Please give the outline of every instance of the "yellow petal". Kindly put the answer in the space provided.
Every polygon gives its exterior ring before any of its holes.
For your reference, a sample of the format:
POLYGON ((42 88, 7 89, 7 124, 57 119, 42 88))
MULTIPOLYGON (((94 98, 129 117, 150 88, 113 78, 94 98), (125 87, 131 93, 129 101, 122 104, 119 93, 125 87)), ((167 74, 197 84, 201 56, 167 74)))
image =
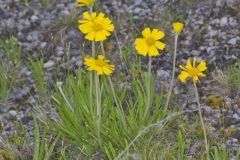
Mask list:
POLYGON ((114 29, 114 25, 112 24, 107 24, 109 25, 104 25, 103 28, 108 31, 113 31, 114 29))
POLYGON ((152 33, 151 32, 151 37, 152 37, 156 40, 162 39, 165 35, 165 33, 161 31, 158 31, 158 29, 154 29, 152 33))
POLYGON ((156 41, 154 45, 159 49, 162 50, 165 48, 166 44, 162 42, 158 41, 156 41))
POLYGON ((91 15, 91 19, 95 19, 97 15, 96 11, 95 13, 94 11, 91 15))
POLYGON ((95 60, 92 58, 84 58, 84 64, 88 65, 91 64, 95 63, 95 60))
POLYGON ((187 72, 189 71, 182 65, 180 65, 179 68, 187 72))
POLYGON ((105 32, 99 31, 95 33, 95 40, 96 42, 105 40, 106 39, 106 35, 103 33, 105 32))
POLYGON ((148 52, 149 56, 158 56, 159 54, 159 53, 156 47, 155 46, 151 46, 151 48, 150 46, 148 52))
POLYGON ((194 76, 193 79, 195 82, 199 81, 199 80, 198 76, 194 76))
POLYGON ((196 57, 194 57, 193 60, 193 68, 196 68, 196 57))
POLYGON ((173 29, 175 33, 180 34, 178 33, 182 32, 184 25, 183 23, 179 22, 174 22, 173 25, 173 29))
POLYGON ((207 69, 206 62, 205 61, 201 61, 199 65, 197 67, 198 70, 201 71, 201 72, 206 70, 207 69))
POLYGON ((91 41, 94 41, 95 37, 95 32, 93 31, 89 32, 85 37, 87 39, 91 41))
POLYGON ((107 25, 112 23, 112 22, 109 18, 105 18, 103 21, 104 25, 107 25))
POLYGON ((80 3, 76 6, 82 6, 91 5, 96 1, 94 0, 77 0, 78 3, 80 3))
POLYGON ((88 12, 84 12, 83 14, 83 18, 86 19, 90 20, 91 18, 91 17, 88 12))
POLYGON ((90 21, 88 20, 80 20, 77 22, 82 23, 88 23, 90 21))
POLYGON ((151 32, 150 28, 145 28, 142 32, 143 37, 146 38, 150 37, 151 36, 151 32))
POLYGON ((98 75, 102 75, 103 73, 103 72, 102 68, 98 67, 95 68, 97 69, 95 69, 98 75))
POLYGON ((102 21, 105 15, 104 13, 100 12, 97 17, 97 20, 101 21, 101 19, 102 21))
POLYGON ((104 74, 109 75, 112 73, 112 70, 109 68, 105 66, 104 65, 103 70, 104 74))
POLYGON ((104 58, 104 56, 102 55, 98 55, 98 59, 103 60, 104 58))
POLYGON ((191 70, 189 69, 193 68, 191 62, 190 57, 187 61, 187 65, 186 66, 185 65, 186 69, 191 70))
POLYGON ((111 33, 105 30, 102 30, 103 34, 105 34, 105 36, 110 36, 111 34, 111 33))
POLYGON ((82 33, 86 34, 88 33, 92 30, 91 26, 91 23, 87 23, 79 25, 79 29, 82 33))
POLYGON ((188 72, 183 71, 179 74, 178 78, 179 78, 181 82, 186 82, 186 79, 191 76, 187 73, 188 72))
POLYGON ((200 73, 199 72, 198 76, 205 77, 206 77, 206 74, 200 73))
POLYGON ((144 38, 137 38, 135 41, 135 47, 137 51, 140 55, 146 56, 149 48, 147 44, 146 43, 144 38))

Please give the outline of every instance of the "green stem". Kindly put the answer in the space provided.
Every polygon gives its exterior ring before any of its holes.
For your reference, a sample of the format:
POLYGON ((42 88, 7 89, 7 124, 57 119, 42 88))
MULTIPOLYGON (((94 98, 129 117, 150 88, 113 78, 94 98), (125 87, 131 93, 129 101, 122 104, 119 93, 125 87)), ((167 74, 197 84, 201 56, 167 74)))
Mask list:
MULTIPOLYGON (((92 108, 92 104, 93 90, 93 79, 94 73, 90 73, 90 92, 89 99, 90 103, 89 103, 91 108, 92 108)), ((96 51, 95 46, 95 41, 92 41, 92 57, 95 58, 95 51, 96 53, 95 49, 96 51)), ((89 10, 91 14, 93 11, 93 5, 89 7, 89 10)))
POLYGON ((95 47, 96 49, 95 45, 95 41, 92 41, 92 57, 95 58, 96 54, 96 50, 95 47))
MULTIPOLYGON (((90 103, 90 107, 92 107, 93 97, 93 81, 94 73, 90 73, 90 93, 89 97, 90 103)), ((95 58, 95 53, 96 55, 95 51, 96 53, 95 48, 95 43, 96 42, 92 41, 92 57, 95 58)))
POLYGON ((67 66, 68 64, 67 71, 67 75, 69 75, 70 71, 70 42, 67 47, 67 66))
POLYGON ((100 142, 100 138, 101 122, 101 93, 99 80, 99 76, 96 74, 95 78, 96 92, 96 97, 97 101, 96 99, 97 111, 97 127, 98 125, 97 134, 100 142))
POLYGON ((151 98, 151 72, 152 64, 152 60, 151 56, 149 56, 148 69, 148 76, 147 91, 147 104, 146 109, 144 115, 144 119, 145 119, 150 108, 151 98))
POLYGON ((198 107, 198 111, 201 123, 204 135, 205 148, 206 150, 207 156, 207 160, 210 160, 209 151, 209 149, 207 137, 206 129, 203 118, 202 114, 201 109, 200 103, 198 90, 197 87, 196 82, 193 80, 194 89, 195 95, 197 102, 198 107))
POLYGON ((70 108, 73 113, 75 112, 74 109, 68 100, 66 96, 63 91, 61 86, 58 86, 58 88, 63 98, 67 104, 69 108, 70 108))
POLYGON ((167 100, 164 108, 164 114, 166 113, 168 108, 172 92, 174 81, 175 77, 176 63, 177 48, 178 38, 178 34, 176 34, 175 37, 175 42, 174 53, 173 64, 172 68, 173 66, 172 74, 172 78, 170 84, 170 86, 168 92, 167 100))
MULTIPOLYGON (((118 107, 120 108, 120 106, 116 95, 115 90, 113 86, 113 84, 111 79, 108 75, 108 78, 112 92, 114 99, 115 102, 118 107)), ((101 50, 104 57, 105 57, 105 53, 103 41, 100 42, 101 46, 101 50)))
POLYGON ((118 101, 115 91, 112 81, 109 75, 108 78, 112 92, 114 98, 115 104, 116 102, 117 107, 121 108, 118 101))
POLYGON ((90 13, 94 12, 93 11, 93 6, 92 4, 89 8, 90 13))
POLYGON ((101 50, 104 57, 105 57, 105 53, 103 41, 100 42, 101 48, 101 50))

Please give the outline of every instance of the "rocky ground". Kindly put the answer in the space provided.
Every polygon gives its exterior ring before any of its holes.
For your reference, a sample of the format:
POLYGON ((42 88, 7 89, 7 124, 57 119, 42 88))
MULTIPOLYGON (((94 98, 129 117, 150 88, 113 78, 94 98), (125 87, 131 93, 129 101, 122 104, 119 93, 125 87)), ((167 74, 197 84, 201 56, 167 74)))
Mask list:
MULTIPOLYGON (((171 61, 171 54, 165 53, 172 49, 172 41, 170 28, 172 21, 179 20, 184 21, 185 25, 184 31, 180 38, 178 58, 178 64, 184 64, 189 56, 195 56, 199 59, 206 59, 209 67, 209 78, 200 84, 200 93, 203 97, 206 106, 205 115, 211 129, 216 131, 216 134, 220 134, 220 127, 218 119, 220 111, 213 109, 211 101, 207 95, 216 93, 221 96, 220 101, 231 108, 222 110, 227 120, 226 129, 227 130, 234 126, 238 130, 228 139, 228 143, 239 149, 240 141, 240 111, 239 100, 240 96, 239 92, 231 88, 225 89, 221 89, 221 78, 210 74, 218 69, 223 70, 230 65, 236 65, 240 58, 240 1, 236 0, 210 0, 196 2, 189 0, 161 0, 115 0, 107 1, 103 0, 98 2, 101 11, 112 16, 116 24, 118 40, 121 45, 127 42, 132 44, 144 26, 156 26, 163 29, 169 36, 165 37, 168 44, 166 51, 159 57, 154 60, 154 70, 159 84, 170 80, 172 66, 171 61)), ((49 82, 54 84, 54 68, 59 65, 64 70, 67 66, 67 52, 70 47, 70 67, 72 71, 82 65, 81 58, 85 47, 90 44, 84 42, 83 37, 77 29, 77 21, 84 9, 76 8, 74 0, 52 0, 46 9, 40 4, 39 0, 31 0, 27 6, 22 0, 0 0, 0 38, 6 40, 13 34, 22 48, 22 57, 25 58, 27 53, 31 54, 35 59, 39 58, 44 52, 44 67, 46 71, 49 82)), ((4 136, 14 134, 18 128, 14 127, 22 123, 27 129, 29 134, 33 125, 32 120, 31 111, 34 107, 39 97, 34 90, 32 77, 30 72, 25 65, 22 65, 17 75, 28 83, 16 85, 12 90, 7 104, 0 104, 0 122, 1 124, 0 145, 4 136)), ((177 102, 188 108, 195 108, 193 94, 189 95, 190 88, 186 91, 187 85, 182 85, 176 80, 177 87, 174 88, 174 94, 183 98, 177 102)), ((5 59, 2 49, 0 47, 0 58, 5 59)), ((117 55, 118 51, 115 49, 111 49, 112 55, 117 55)), ((134 49, 131 53, 135 54, 134 49)))

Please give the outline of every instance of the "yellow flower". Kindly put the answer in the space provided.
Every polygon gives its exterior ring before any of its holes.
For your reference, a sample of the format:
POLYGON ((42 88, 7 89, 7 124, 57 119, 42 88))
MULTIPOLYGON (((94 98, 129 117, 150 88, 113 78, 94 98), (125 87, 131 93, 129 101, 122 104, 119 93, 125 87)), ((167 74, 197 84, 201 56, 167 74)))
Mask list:
POLYGON ((78 2, 77 6, 81 7, 82 6, 90 6, 94 4, 95 0, 77 0, 77 4, 78 2))
POLYGON ((96 71, 98 75, 103 75, 101 74, 109 75, 115 70, 115 66, 113 65, 107 64, 111 61, 104 59, 104 55, 100 55, 99 54, 98 59, 95 59, 91 57, 92 58, 84 58, 84 63, 88 68, 86 69, 90 71, 94 70, 96 71))
POLYGON ((83 15, 84 20, 79 20, 80 26, 79 24, 79 29, 82 33, 86 34, 85 38, 91 41, 102 41, 106 40, 109 35, 110 37, 112 31, 114 30, 114 26, 109 18, 105 18, 104 15, 105 17, 104 13, 99 13, 97 16, 96 12, 94 12, 90 14, 88 12, 84 12, 83 15))
POLYGON ((163 50, 164 49, 166 45, 162 42, 158 40, 162 39, 165 35, 164 32, 157 30, 159 29, 153 29, 151 32, 150 28, 145 28, 142 32, 143 38, 137 38, 135 42, 135 47, 137 51, 140 55, 146 56, 148 54, 150 56, 158 56, 159 54, 158 49, 161 50, 163 50))
POLYGON ((206 63, 205 61, 201 61, 197 67, 196 66, 196 57, 194 57, 193 60, 193 65, 191 64, 191 60, 189 59, 188 58, 186 66, 184 66, 180 65, 179 68, 181 68, 183 70, 179 76, 177 77, 179 78, 181 82, 185 82, 188 77, 193 78, 193 79, 195 82, 199 81, 199 78, 200 76, 205 77, 206 75, 201 72, 205 71, 207 68, 206 63))
POLYGON ((178 34, 182 32, 184 25, 183 23, 179 22, 174 22, 173 25, 173 29, 176 34, 178 34))

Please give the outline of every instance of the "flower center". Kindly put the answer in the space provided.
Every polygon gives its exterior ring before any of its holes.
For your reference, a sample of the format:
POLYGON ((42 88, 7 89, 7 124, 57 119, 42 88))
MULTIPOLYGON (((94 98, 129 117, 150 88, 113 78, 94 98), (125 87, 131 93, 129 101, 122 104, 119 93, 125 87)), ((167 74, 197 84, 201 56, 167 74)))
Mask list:
POLYGON ((192 76, 197 76, 199 74, 199 70, 196 68, 192 68, 188 70, 189 74, 192 76))
POLYGON ((100 67, 103 67, 105 64, 104 60, 98 59, 96 61, 95 59, 95 64, 100 67))
POLYGON ((102 24, 98 23, 94 23, 93 25, 93 29, 94 31, 98 31, 102 30, 103 27, 102 24))
POLYGON ((148 37, 150 38, 147 38, 146 43, 150 46, 154 44, 155 43, 155 39, 151 38, 153 37, 148 37))

